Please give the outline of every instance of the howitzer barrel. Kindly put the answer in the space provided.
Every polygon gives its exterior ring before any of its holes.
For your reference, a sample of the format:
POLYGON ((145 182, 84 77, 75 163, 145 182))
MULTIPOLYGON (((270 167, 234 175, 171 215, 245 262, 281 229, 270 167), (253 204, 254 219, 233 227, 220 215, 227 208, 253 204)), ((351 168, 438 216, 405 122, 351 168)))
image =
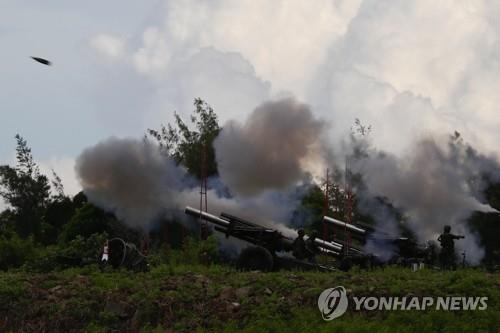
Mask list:
POLYGON ((327 250, 333 251, 334 252, 338 252, 342 251, 343 246, 341 244, 334 242, 330 242, 317 238, 314 241, 316 245, 327 250))
POLYGON ((355 226, 351 224, 338 220, 328 216, 324 216, 323 219, 323 221, 342 227, 348 229, 353 232, 363 235, 367 234, 366 233, 366 230, 355 226))
POLYGON ((230 223, 229 222, 214 215, 199 210, 188 206, 186 206, 185 211, 185 213, 194 217, 198 217, 217 225, 225 228, 229 227, 230 223))
POLYGON ((322 253, 330 256, 336 257, 340 257, 341 255, 341 253, 339 252, 323 249, 321 249, 322 253))
POLYGON ((228 221, 228 222, 235 221, 243 225, 246 225, 252 227, 262 227, 256 224, 240 218, 236 216, 221 212, 220 217, 221 215, 221 218, 228 221))
MULTIPOLYGON (((231 221, 236 221, 243 227, 249 227, 251 232, 255 230, 261 232, 266 229, 255 224, 231 215, 223 213, 222 218, 199 210, 188 206, 185 207, 185 213, 194 217, 198 217, 203 219, 216 225, 216 230, 222 232, 228 232, 230 229, 233 236, 250 242, 255 243, 250 234, 246 235, 246 233, 241 231, 241 227, 236 228, 231 227, 231 221), (233 234, 238 231, 238 235, 233 234)), ((330 242, 317 238, 316 238, 314 242, 319 247, 323 249, 337 253, 342 251, 343 245, 336 242, 330 242)), ((281 235, 282 241, 291 244, 291 239, 288 238, 281 235)), ((273 231, 272 229, 268 229, 269 231, 273 231)))

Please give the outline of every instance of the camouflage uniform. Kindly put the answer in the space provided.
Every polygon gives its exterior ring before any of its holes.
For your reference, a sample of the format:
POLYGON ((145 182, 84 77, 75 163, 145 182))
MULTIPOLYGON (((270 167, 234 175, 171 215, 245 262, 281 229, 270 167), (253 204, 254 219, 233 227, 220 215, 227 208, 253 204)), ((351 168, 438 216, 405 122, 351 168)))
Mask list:
POLYGON ((456 269, 456 255, 454 245, 454 240, 464 238, 464 236, 460 236, 451 234, 451 226, 444 226, 444 233, 439 236, 438 240, 441 245, 441 250, 439 258, 442 268, 451 268, 456 269))
POLYGON ((310 238, 307 240, 306 245, 306 252, 307 258, 310 262, 314 262, 316 261, 315 258, 316 254, 320 253, 320 249, 318 247, 315 242, 316 237, 317 238, 316 234, 312 234, 310 238))
POLYGON ((300 260, 304 259, 307 257, 307 253, 306 244, 304 238, 304 230, 300 229, 298 232, 298 236, 294 241, 292 245, 292 248, 294 257, 300 260))

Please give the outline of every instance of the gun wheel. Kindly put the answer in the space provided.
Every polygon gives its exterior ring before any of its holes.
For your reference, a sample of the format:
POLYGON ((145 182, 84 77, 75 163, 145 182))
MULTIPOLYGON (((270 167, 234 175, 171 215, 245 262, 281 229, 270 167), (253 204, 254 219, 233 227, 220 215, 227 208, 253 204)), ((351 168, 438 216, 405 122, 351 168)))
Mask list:
POLYGON ((266 249, 262 247, 246 247, 241 253, 238 260, 238 267, 243 270, 249 270, 272 271, 274 259, 270 252, 266 249))

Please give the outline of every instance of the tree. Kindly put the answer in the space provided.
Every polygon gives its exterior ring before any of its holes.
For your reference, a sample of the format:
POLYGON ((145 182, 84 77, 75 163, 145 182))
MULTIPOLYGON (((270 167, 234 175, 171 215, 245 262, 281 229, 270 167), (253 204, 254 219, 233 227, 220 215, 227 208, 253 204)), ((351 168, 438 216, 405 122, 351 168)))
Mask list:
POLYGON ((35 255, 35 248, 33 238, 29 237, 24 239, 20 238, 16 233, 10 237, 0 236, 0 269, 5 270, 12 267, 19 267, 26 262, 26 260, 32 259, 35 255))
POLYGON ((75 239, 79 236, 86 238, 91 236, 93 234, 100 234, 105 233, 114 237, 118 237, 132 241, 139 241, 139 232, 128 227, 116 219, 114 214, 106 212, 100 208, 90 203, 85 203, 79 209, 78 207, 68 223, 63 226, 62 231, 59 235, 59 241, 62 243, 66 243, 75 239))
POLYGON ((71 219, 64 227, 64 229, 60 236, 62 242, 68 242, 74 239, 78 236, 88 237, 95 233, 109 232, 108 228, 109 220, 113 219, 112 215, 107 213, 101 209, 89 203, 86 203, 80 208, 76 210, 76 212, 71 219))
POLYGON ((205 176, 217 175, 217 165, 215 157, 215 152, 212 144, 214 140, 220 132, 217 116, 211 106, 198 97, 194 102, 195 109, 193 114, 190 119, 195 128, 193 131, 182 119, 176 112, 175 115, 175 125, 170 124, 162 125, 160 130, 148 129, 147 134, 158 142, 162 151, 170 156, 172 156, 177 163, 185 166, 190 174, 198 178, 202 177, 202 162, 205 155, 205 176))
POLYGON ((312 185, 301 199, 300 205, 293 212, 291 221, 291 225, 296 228, 306 228, 308 232, 315 231, 319 233, 321 232, 321 225, 324 209, 324 194, 320 187, 316 185, 312 185))
POLYGON ((56 243, 59 235, 63 228, 71 219, 75 212, 76 208, 70 198, 66 196, 55 196, 48 204, 45 210, 42 226, 42 231, 41 240, 43 244, 49 244, 56 243))
POLYGON ((20 236, 26 237, 32 234, 38 237, 40 233, 43 214, 46 206, 50 197, 50 187, 49 182, 46 176, 41 174, 37 165, 34 161, 31 151, 26 142, 18 133, 15 137, 17 142, 16 153, 17 164, 14 168, 8 165, 4 165, 0 166, 0 194, 11 207, 14 213, 15 223, 16 230, 20 236))
POLYGON ((10 209, 7 209, 2 212, 0 212, 0 237, 4 236, 7 237, 11 237, 15 232, 14 218, 15 218, 14 212, 10 209))
POLYGON ((59 200, 63 200, 68 199, 64 192, 64 187, 61 179, 57 173, 52 169, 51 171, 53 176, 53 180, 51 182, 53 188, 55 192, 54 199, 59 200))

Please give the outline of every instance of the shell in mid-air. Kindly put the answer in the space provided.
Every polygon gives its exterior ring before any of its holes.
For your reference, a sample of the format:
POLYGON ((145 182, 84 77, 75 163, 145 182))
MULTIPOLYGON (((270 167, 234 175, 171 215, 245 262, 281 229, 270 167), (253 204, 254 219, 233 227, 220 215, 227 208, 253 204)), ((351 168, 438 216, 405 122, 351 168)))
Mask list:
POLYGON ((34 60, 42 64, 49 66, 51 65, 51 62, 48 60, 42 58, 36 57, 30 57, 34 60))

